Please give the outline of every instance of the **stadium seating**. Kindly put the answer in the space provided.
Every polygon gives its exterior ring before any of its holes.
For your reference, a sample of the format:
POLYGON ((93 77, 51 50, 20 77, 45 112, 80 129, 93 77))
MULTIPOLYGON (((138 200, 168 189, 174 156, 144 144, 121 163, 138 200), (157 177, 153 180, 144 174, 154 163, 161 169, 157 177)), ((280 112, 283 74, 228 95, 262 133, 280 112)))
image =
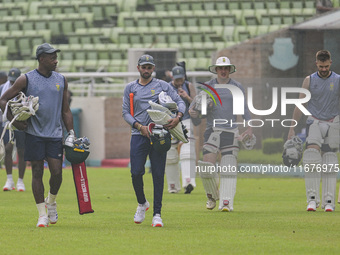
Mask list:
MULTIPOLYGON (((201 70, 206 63, 203 59, 210 61, 212 52, 241 42, 250 38, 268 33, 289 25, 306 20, 315 14, 315 1, 309 0, 266 0, 262 1, 248 0, 154 0, 151 10, 139 10, 139 4, 147 4, 142 0, 75 0, 71 2, 66 0, 47 1, 39 0, 8 0, 0 2, 0 59, 32 60, 33 53, 32 49, 41 43, 47 41, 55 44, 63 50, 60 56, 61 69, 70 71, 85 70, 126 70, 127 66, 121 67, 127 60, 127 50, 132 47, 155 48, 169 47, 179 49, 180 57, 189 59, 188 70, 201 70), (116 64, 110 67, 109 59, 124 59, 124 63, 116 64)), ((0 64, 1 68, 5 67, 8 63, 0 64)), ((339 6, 339 1, 335 1, 335 6, 339 6)))

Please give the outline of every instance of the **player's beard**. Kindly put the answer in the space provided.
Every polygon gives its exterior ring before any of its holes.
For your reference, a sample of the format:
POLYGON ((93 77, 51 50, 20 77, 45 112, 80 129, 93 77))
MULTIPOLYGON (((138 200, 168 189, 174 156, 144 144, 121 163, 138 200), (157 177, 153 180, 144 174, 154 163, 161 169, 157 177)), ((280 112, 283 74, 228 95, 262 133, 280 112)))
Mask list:
POLYGON ((142 76, 142 78, 147 79, 149 79, 151 77, 152 73, 143 73, 142 76))
POLYGON ((330 72, 328 71, 319 71, 319 75, 323 78, 325 78, 329 76, 330 72))

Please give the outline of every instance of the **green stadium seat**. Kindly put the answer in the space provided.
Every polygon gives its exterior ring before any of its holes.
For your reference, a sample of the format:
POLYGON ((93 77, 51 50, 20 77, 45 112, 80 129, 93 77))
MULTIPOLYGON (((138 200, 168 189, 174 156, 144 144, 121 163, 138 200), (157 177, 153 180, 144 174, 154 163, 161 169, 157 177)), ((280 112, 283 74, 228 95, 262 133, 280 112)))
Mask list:
POLYGON ((191 5, 191 10, 195 11, 198 10, 204 10, 203 7, 203 3, 201 2, 192 2, 191 5))
POLYGON ((181 43, 180 42, 179 36, 180 37, 177 33, 170 33, 172 34, 168 34, 168 40, 167 40, 169 44, 175 43, 177 44, 181 43))
POLYGON ((305 8, 302 10, 302 14, 304 14, 312 16, 316 14, 316 9, 314 8, 305 8))
POLYGON ((315 10, 315 1, 313 0, 305 0, 304 3, 304 7, 307 8, 314 8, 315 10))
POLYGON ((229 27, 225 27, 223 31, 223 37, 227 43, 229 41, 234 41, 234 36, 235 26, 227 26, 229 27))
POLYGON ((303 9, 304 8, 304 4, 303 1, 292 1, 291 5, 292 3, 292 8, 296 8, 303 9))
POLYGON ((258 25, 251 25, 247 26, 247 29, 251 37, 256 37, 257 35, 257 31, 258 25))
POLYGON ((149 26, 152 27, 159 27, 160 25, 160 19, 157 17, 149 17, 149 26))
POLYGON ((9 8, 5 7, 0 7, 0 17, 9 16, 10 15, 10 11, 9 8))
POLYGON ((191 3, 188 1, 181 1, 178 6, 178 7, 181 12, 183 11, 187 11, 191 10, 191 3))
POLYGON ((268 10, 277 9, 278 7, 277 3, 278 4, 276 0, 266 0, 266 7, 268 10))
POLYGON ((280 8, 291 8, 292 6, 291 5, 291 1, 289 0, 280 0, 279 2, 280 8))
MULTIPOLYGON (((216 10, 225 10, 229 9, 227 7, 226 1, 217 1, 216 0, 215 5, 216 10)), ((229 8, 230 10, 230 7, 229 8)))
POLYGON ((154 3, 155 11, 157 12, 162 11, 166 11, 166 8, 165 3, 161 2, 156 2, 154 3))
POLYGON ((16 16, 25 15, 25 12, 23 8, 18 6, 16 7, 12 7, 11 10, 11 16, 16 17, 16 16))
POLYGON ((131 44, 141 44, 142 40, 141 41, 141 37, 139 33, 131 33, 129 36, 129 40, 131 44))
POLYGON ((240 1, 240 5, 241 9, 245 10, 248 9, 250 10, 253 9, 253 1, 249 0, 249 1, 242 0, 244 1, 240 1))
POLYGON ((6 46, 0 45, 0 60, 1 60, 0 62, 6 60, 7 58, 8 51, 8 47, 6 46))
POLYGON ((210 11, 214 11, 218 8, 215 9, 215 2, 211 1, 212 2, 208 1, 204 1, 203 4, 203 9, 207 11, 212 10, 210 11))
POLYGON ((149 26, 148 22, 149 18, 147 17, 140 17, 136 19, 136 25, 139 27, 147 27, 149 26))
POLYGON ((198 25, 198 21, 196 20, 198 20, 196 16, 190 16, 192 17, 187 17, 186 20, 186 25, 190 27, 196 27, 198 25))
POLYGON ((167 2, 166 5, 166 10, 169 11, 179 11, 180 9, 177 4, 176 2, 167 2))
POLYGON ((178 27, 186 26, 186 18, 184 17, 176 17, 173 21, 175 26, 178 27))
POLYGON ((160 19, 161 23, 161 26, 164 27, 172 27, 173 25, 173 19, 170 17, 164 17, 160 19))
POLYGON ((49 6, 42 5, 38 7, 37 13, 41 15, 50 14, 52 13, 50 12, 51 8, 50 6, 49 6))
POLYGON ((198 25, 201 27, 209 27, 211 26, 210 21, 210 17, 204 16, 202 16, 198 18, 198 25))
MULTIPOLYGON (((242 9, 240 5, 240 4, 239 0, 229 0, 228 4, 227 5, 229 10, 237 10, 242 9)), ((242 1, 241 3, 243 3, 242 1)))
POLYGON ((150 44, 150 45, 154 43, 155 39, 154 37, 154 33, 144 33, 142 37, 144 45, 145 44, 150 44))
POLYGON ((283 24, 287 24, 290 25, 294 24, 294 16, 289 14, 283 14, 282 16, 282 20, 283 24))
POLYGON ((268 33, 280 30, 281 29, 281 25, 277 24, 272 24, 274 25, 270 25, 268 28, 268 33))
POLYGON ((8 27, 7 29, 8 24, 7 21, 1 21, 0 19, 0 31, 8 31, 8 27))
POLYGON ((265 7, 265 1, 254 1, 253 5, 254 9, 257 9, 255 10, 260 9, 265 9, 266 5, 265 7))

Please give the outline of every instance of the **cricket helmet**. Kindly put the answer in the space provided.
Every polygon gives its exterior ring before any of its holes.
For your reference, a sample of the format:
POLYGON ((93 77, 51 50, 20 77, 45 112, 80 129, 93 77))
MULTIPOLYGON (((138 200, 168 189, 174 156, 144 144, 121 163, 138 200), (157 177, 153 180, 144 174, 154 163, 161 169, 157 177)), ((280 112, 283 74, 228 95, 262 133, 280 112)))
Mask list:
POLYGON ((171 147, 171 135, 167 130, 163 129, 163 126, 161 125, 156 125, 155 123, 151 122, 148 126, 148 132, 149 132, 152 145, 156 151, 163 153, 167 152, 171 147))
POLYGON ((298 165, 302 157, 303 147, 303 142, 299 137, 295 136, 285 142, 284 147, 283 155, 282 156, 284 165, 289 167, 298 165))
POLYGON ((75 140, 73 144, 73 147, 65 146, 64 145, 65 151, 65 156, 67 160, 73 164, 78 164, 83 162, 86 160, 90 153, 89 148, 90 143, 88 138, 87 137, 83 137, 75 140))

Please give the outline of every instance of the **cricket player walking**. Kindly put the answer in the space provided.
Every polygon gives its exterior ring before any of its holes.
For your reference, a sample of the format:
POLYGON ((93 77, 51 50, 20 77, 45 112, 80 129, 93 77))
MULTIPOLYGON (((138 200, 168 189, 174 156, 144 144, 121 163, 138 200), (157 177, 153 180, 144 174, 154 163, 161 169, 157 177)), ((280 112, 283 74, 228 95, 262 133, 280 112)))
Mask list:
POLYGON ((152 74, 155 68, 155 63, 153 57, 149 55, 142 55, 139 59, 137 68, 140 74, 140 78, 126 85, 124 92, 122 112, 125 120, 132 128, 131 133, 130 151, 131 173, 133 187, 137 198, 138 204, 136 212, 134 216, 134 222, 138 224, 142 223, 145 218, 145 212, 149 209, 150 203, 145 199, 143 177, 145 173, 145 165, 148 155, 150 160, 154 187, 153 216, 152 227, 163 227, 163 222, 161 216, 162 199, 163 195, 165 166, 167 151, 160 151, 154 146, 155 142, 151 143, 149 130, 148 126, 152 121, 148 113, 151 108, 150 103, 159 103, 159 96, 162 92, 166 92, 178 106, 178 110, 177 115, 173 118, 169 119, 168 123, 163 127, 168 130, 176 128, 182 117, 185 110, 185 104, 173 88, 167 83, 152 77, 152 74))
MULTIPOLYGON (((307 133, 306 144, 306 148, 303 154, 303 163, 305 171, 305 181, 307 201, 307 211, 316 211, 320 203, 320 181, 322 177, 322 208, 327 212, 333 212, 335 208, 336 179, 339 166, 337 154, 339 147, 339 132, 340 128, 339 123, 339 107, 340 85, 340 76, 334 72, 329 70, 332 63, 330 51, 322 50, 316 53, 316 64, 318 71, 306 77, 303 82, 302 87, 310 91, 311 98, 307 105, 307 109, 312 115, 307 118, 306 125, 307 133)), ((296 106, 293 113, 293 119, 298 122, 303 114, 296 106)), ((294 128, 292 123, 288 136, 288 140, 295 136, 294 128)), ((304 98, 305 94, 300 94, 300 98, 304 98)))
MULTIPOLYGON (((203 154, 203 161, 198 161, 199 171, 208 200, 205 207, 210 210, 214 209, 216 205, 216 201, 219 200, 219 210, 226 212, 233 211, 234 197, 236 192, 237 172, 237 157, 239 149, 239 133, 238 126, 235 124, 237 116, 233 114, 233 101, 231 92, 225 88, 218 88, 214 89, 217 84, 227 84, 235 86, 241 89, 244 95, 244 90, 241 84, 228 76, 237 70, 227 57, 221 57, 216 60, 216 64, 209 67, 209 71, 218 76, 206 83, 209 87, 210 94, 215 90, 218 94, 222 103, 214 105, 211 98, 207 102, 207 123, 204 135, 203 154), (221 155, 220 166, 225 170, 218 172, 214 171, 217 158, 220 151, 221 155), (229 123, 214 125, 214 119, 220 119, 227 120, 229 123)), ((190 106, 189 112, 195 124, 199 123, 199 118, 205 116, 201 116, 202 98, 204 91, 202 91, 194 100, 190 106)), ((246 131, 241 136, 242 138, 249 139, 253 137, 252 131, 252 127, 247 127, 246 131)), ((245 103, 245 112, 242 117, 247 121, 251 118, 247 104, 245 103)))

